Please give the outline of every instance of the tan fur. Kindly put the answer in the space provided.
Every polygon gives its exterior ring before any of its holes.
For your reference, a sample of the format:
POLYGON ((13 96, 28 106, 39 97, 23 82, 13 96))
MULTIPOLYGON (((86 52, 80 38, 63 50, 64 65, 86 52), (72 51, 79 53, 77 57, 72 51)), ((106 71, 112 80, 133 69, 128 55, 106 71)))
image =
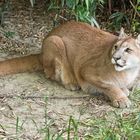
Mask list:
MULTIPOLYGON (((55 29, 54 28, 44 40, 42 47, 41 62, 43 65, 44 72, 47 78, 60 82, 68 89, 72 90, 76 90, 80 88, 86 92, 91 92, 89 93, 97 92, 101 92, 108 96, 112 102, 113 106, 122 108, 129 107, 131 103, 127 96, 129 95, 129 89, 133 84, 135 79, 137 78, 140 66, 140 35, 137 40, 126 36, 122 29, 119 37, 98 29, 86 24, 78 22, 68 22, 68 23, 61 25, 55 29), (126 51, 129 47, 132 50, 131 53, 126 51)), ((14 66, 21 70, 23 66, 25 72, 26 66, 18 64, 22 67, 14 66)), ((36 58, 37 66, 41 67, 40 60, 36 58)), ((27 70, 34 66, 31 62, 32 66, 31 67, 27 64, 27 70)), ((0 69, 1 74, 4 70, 0 69)), ((8 61, 7 65, 11 64, 8 61)), ((4 69, 7 71, 7 68, 4 69)))

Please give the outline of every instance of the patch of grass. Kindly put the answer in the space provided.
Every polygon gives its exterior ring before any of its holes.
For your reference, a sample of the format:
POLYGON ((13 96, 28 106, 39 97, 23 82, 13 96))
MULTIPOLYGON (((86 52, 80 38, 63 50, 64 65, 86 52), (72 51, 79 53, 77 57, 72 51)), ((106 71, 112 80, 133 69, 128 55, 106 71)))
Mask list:
MULTIPOLYGON (((133 104, 135 101, 135 103, 132 108, 128 109, 120 109, 114 108, 112 107, 111 111, 106 111, 106 113, 101 116, 93 115, 88 118, 89 119, 83 119, 82 116, 84 113, 82 109, 79 115, 79 118, 77 119, 72 116, 69 117, 63 128, 54 131, 55 126, 56 128, 55 120, 53 120, 49 117, 48 112, 48 101, 47 97, 45 98, 44 103, 45 103, 44 108, 44 125, 40 127, 39 128, 39 124, 35 120, 31 118, 32 121, 37 130, 37 134, 44 140, 80 140, 78 139, 87 140, 140 140, 140 109, 139 111, 140 103, 139 105, 140 97, 140 89, 134 90, 134 92, 130 97, 132 101, 133 99, 133 104)), ((19 118, 21 117, 17 117, 15 127, 16 131, 16 135, 15 139, 20 139, 20 135, 24 132, 21 131, 24 129, 24 124, 28 122, 24 121, 19 118)), ((4 127, 0 124, 0 128, 5 131, 6 131, 4 127)))
POLYGON ((109 112, 100 118, 97 118, 97 116, 84 121, 81 125, 84 125, 88 130, 86 134, 84 135, 84 139, 89 140, 129 140, 140 140, 140 109, 139 111, 140 103, 140 89, 135 89, 130 97, 133 102, 134 103, 132 108, 128 109, 115 109, 114 107, 114 111, 109 112))
MULTIPOLYGON (((60 136, 64 133, 63 130, 60 134, 56 133, 53 133, 51 130, 53 124, 53 120, 49 118, 48 113, 47 115, 48 111, 47 113, 48 109, 48 106, 47 108, 48 104, 48 99, 46 96, 44 100, 45 102, 44 119, 45 119, 44 122, 44 126, 45 127, 41 128, 40 133, 44 135, 44 139, 42 140, 62 140, 64 139, 60 136)), ((37 127, 37 124, 36 125, 37 127)))
POLYGON ((16 140, 19 140, 19 136, 23 128, 24 123, 25 125, 26 120, 21 121, 17 115, 16 122, 16 140))
MULTIPOLYGON (((69 140, 74 139, 72 140, 77 140, 79 139, 78 134, 78 127, 79 119, 78 121, 76 120, 71 116, 69 118, 68 123, 68 127, 64 128, 64 129, 57 133, 52 132, 51 130, 53 130, 50 128, 54 127, 51 125, 53 125, 53 121, 48 117, 47 110, 48 110, 47 108, 48 100, 46 96, 45 101, 45 119, 44 126, 41 130, 41 133, 44 134, 44 140, 62 140, 66 139, 69 140)), ((80 117, 79 118, 80 120, 80 117)), ((37 124, 36 125, 37 127, 37 124)))
POLYGON ((139 140, 140 138, 140 112, 128 114, 124 113, 125 114, 119 114, 115 112, 112 112, 111 117, 110 119, 110 114, 108 114, 103 118, 93 118, 89 120, 85 120, 87 121, 83 124, 87 126, 85 127, 91 128, 89 129, 90 131, 83 137, 88 140, 99 140, 97 139, 106 140, 120 140, 124 139, 131 140, 139 140))
POLYGON ((74 140, 78 140, 81 138, 85 140, 121 140, 125 139, 130 140, 139 140, 140 138, 140 112, 130 113, 127 114, 126 112, 120 113, 116 113, 115 111, 107 114, 102 118, 103 117, 100 118, 94 117, 87 120, 81 121, 78 123, 77 124, 77 120, 72 117, 72 116, 69 118, 68 127, 59 134, 52 135, 49 127, 46 130, 45 140, 65 140, 63 139, 69 140, 73 139, 74 140), (81 126, 84 130, 82 134, 78 128, 81 128, 81 126))
POLYGON ((77 120, 74 120, 72 116, 70 116, 68 128, 67 133, 67 140, 70 140, 71 138, 71 131, 73 131, 73 136, 72 136, 74 140, 78 140, 78 122, 75 121, 77 120))
POLYGON ((140 112, 127 114, 128 113, 119 114, 115 112, 110 113, 103 117, 105 118, 96 118, 94 117, 89 119, 82 122, 77 123, 76 119, 75 119, 72 117, 69 118, 68 128, 65 130, 60 134, 55 135, 51 135, 51 132, 49 131, 49 127, 47 130, 47 138, 45 135, 45 140, 61 140, 65 139, 69 140, 73 139, 74 140, 78 140, 81 138, 85 140, 121 140, 125 139, 130 140, 139 140, 140 138, 140 112), (78 128, 80 128, 80 127, 84 128, 84 133, 82 134, 78 128), (111 118, 110 116, 111 114, 111 118))
MULTIPOLYGON (((132 140, 140 140, 140 112, 138 108, 140 97, 140 90, 138 89, 139 90, 135 90, 131 97, 134 102, 136 102, 137 106, 133 105, 134 106, 130 109, 115 109, 114 107, 114 110, 107 113, 104 116, 100 117, 94 116, 96 117, 90 117, 89 119, 83 120, 77 120, 70 116, 68 123, 68 128, 67 128, 61 133, 60 140, 63 140, 65 134, 65 137, 67 134, 67 140, 74 139, 72 140, 77 140, 81 138, 87 140, 132 140), (80 132, 80 128, 83 128, 84 132, 80 132)), ((57 138, 53 140, 58 140, 57 138)))

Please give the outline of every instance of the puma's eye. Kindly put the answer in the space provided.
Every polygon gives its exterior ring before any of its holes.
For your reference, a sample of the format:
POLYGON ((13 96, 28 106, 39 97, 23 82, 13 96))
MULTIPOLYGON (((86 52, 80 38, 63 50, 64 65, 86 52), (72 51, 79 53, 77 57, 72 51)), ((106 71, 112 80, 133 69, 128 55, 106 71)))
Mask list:
POLYGON ((132 52, 132 49, 128 48, 127 49, 126 47, 125 52, 130 53, 132 52))

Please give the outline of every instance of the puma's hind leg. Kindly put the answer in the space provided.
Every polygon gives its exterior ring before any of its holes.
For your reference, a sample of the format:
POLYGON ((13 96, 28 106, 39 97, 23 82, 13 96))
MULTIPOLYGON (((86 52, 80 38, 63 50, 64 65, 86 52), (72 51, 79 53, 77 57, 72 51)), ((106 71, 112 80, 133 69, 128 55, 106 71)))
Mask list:
POLYGON ((78 90, 80 89, 79 85, 78 85, 73 73, 72 72, 69 66, 69 65, 64 62, 63 64, 62 62, 61 69, 61 79, 62 83, 66 89, 73 90, 71 91, 78 90))
POLYGON ((62 39, 60 37, 56 36, 51 36, 47 38, 46 38, 43 43, 43 62, 44 71, 46 75, 46 77, 60 82, 64 85, 64 87, 71 90, 75 90, 79 89, 79 86, 78 86, 73 73, 70 66, 69 67, 68 59, 66 53, 66 49, 62 39))

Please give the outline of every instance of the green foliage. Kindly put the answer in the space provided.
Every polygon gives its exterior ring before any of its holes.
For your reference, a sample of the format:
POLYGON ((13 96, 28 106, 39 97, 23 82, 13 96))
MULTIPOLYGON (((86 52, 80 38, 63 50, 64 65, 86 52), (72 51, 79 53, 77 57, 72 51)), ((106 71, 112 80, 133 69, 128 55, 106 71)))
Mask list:
POLYGON ((115 12, 117 13, 113 13, 109 18, 110 19, 112 19, 112 24, 111 24, 113 28, 114 26, 115 30, 119 30, 124 22, 126 23, 126 25, 130 27, 130 23, 128 18, 126 14, 122 12, 115 12))
POLYGON ((9 7, 10 0, 6 0, 2 2, 1 1, 0 8, 0 24, 3 25, 4 20, 4 16, 7 11, 8 11, 9 7))
POLYGON ((135 114, 128 114, 128 116, 124 114, 124 116, 121 116, 123 115, 115 112, 110 113, 112 114, 106 114, 108 115, 104 118, 95 118, 87 120, 84 124, 88 127, 90 127, 92 131, 85 136, 86 140, 99 140, 97 139, 106 140, 120 140, 124 139, 133 140, 139 140, 140 138, 140 114, 139 112, 135 114), (112 116, 111 118, 108 116, 112 116), (114 118, 113 116, 114 113, 114 118))
POLYGON ((140 32, 140 19, 139 21, 140 17, 140 0, 137 0, 136 4, 134 5, 130 0, 130 3, 134 10, 133 19, 132 20, 131 29, 133 32, 137 31, 135 32, 140 32), (138 15, 138 19, 137 17, 138 15))
POLYGON ((133 19, 132 22, 131 26, 131 30, 134 32, 137 31, 135 32, 140 32, 140 23, 137 19, 133 19))
POLYGON ((15 34, 15 32, 14 32, 6 31, 8 32, 4 32, 4 36, 8 38, 13 38, 15 34))
MULTIPOLYGON (((59 23, 59 20, 69 20, 74 19, 74 20, 86 22, 90 24, 99 28, 101 26, 105 27, 106 26, 112 29, 118 30, 123 26, 129 30, 133 32, 140 32, 140 0, 128 0, 130 1, 125 0, 121 1, 117 0, 118 1, 109 0, 111 1, 105 0, 45 0, 48 5, 47 10, 55 12, 56 14, 54 17, 54 23, 59 23), (100 25, 99 26, 99 22, 104 24, 100 25)), ((0 18, 1 24, 3 24, 4 18, 4 14, 8 6, 10 0, 5 0, 3 4, 1 5, 0 6, 0 18)), ((29 2, 33 8, 36 1, 36 0, 30 0, 29 2)))
POLYGON ((102 0, 60 0, 58 3, 58 0, 52 0, 49 6, 48 10, 56 9, 60 11, 58 12, 61 13, 61 11, 66 11, 70 16, 71 17, 72 17, 78 21, 81 21, 89 23, 92 25, 94 25, 99 28, 99 25, 97 21, 96 20, 96 13, 97 7, 102 7, 104 3, 104 1, 102 0))
MULTIPOLYGON (((115 2, 104 0, 53 0, 51 1, 50 1, 48 10, 54 10, 58 12, 57 15, 58 18, 59 16, 60 15, 65 19, 74 19, 78 21, 81 21, 89 23, 93 26, 95 26, 99 28, 99 23, 96 21, 104 22, 105 18, 102 16, 106 15, 105 16, 107 20, 108 21, 104 24, 108 23, 109 27, 109 28, 113 29, 118 30, 123 26, 127 28, 127 29, 131 29, 131 31, 135 32, 135 31, 139 32, 140 28, 140 24, 138 18, 139 20, 140 14, 140 0, 134 1, 129 1, 122 3, 122 1, 120 1, 116 2, 120 4, 119 7, 116 7, 115 2), (110 16, 108 12, 108 11, 111 10, 112 10, 110 16), (112 6, 110 10, 108 6, 109 4, 112 6), (115 9, 117 10, 113 10, 113 8, 115 9)), ((57 20, 57 17, 56 19, 54 20, 57 20)))
POLYGON ((139 112, 130 114, 124 114, 113 111, 114 112, 109 112, 109 114, 106 114, 104 117, 100 118, 95 117, 87 119, 84 121, 79 121, 75 120, 71 115, 68 122, 68 128, 64 128, 61 132, 60 134, 52 134, 51 130, 50 132, 51 126, 46 129, 44 129, 44 133, 46 133, 45 140, 64 140, 64 136, 68 140, 74 139, 72 140, 78 140, 82 137, 85 140, 120 140, 124 139, 133 140, 139 140, 140 138, 140 114, 139 112), (85 129, 84 134, 81 135, 79 127, 85 129))
POLYGON ((120 8, 121 8, 121 4, 119 8, 118 8, 117 12, 114 12, 109 18, 109 19, 111 22, 110 27, 116 29, 114 30, 118 30, 122 27, 120 26, 123 26, 133 32, 139 32, 140 30, 140 20, 139 22, 140 14, 140 0, 132 1, 131 0, 126 3, 125 2, 123 3, 124 7, 125 8, 121 10, 121 9, 119 9, 120 8))
POLYGON ((78 122, 75 121, 72 116, 70 116, 68 128, 67 133, 67 140, 70 140, 71 138, 71 137, 70 135, 72 130, 74 133, 73 139, 76 140, 78 140, 78 122))
MULTIPOLYGON (((140 89, 134 89, 134 90, 130 97, 136 104, 136 105, 133 104, 132 108, 128 109, 121 109, 108 107, 103 105, 98 109, 95 108, 96 110, 91 116, 85 117, 85 112, 82 107, 80 111, 79 118, 76 119, 72 116, 70 116, 66 122, 63 119, 63 127, 60 128, 55 131, 54 127, 58 128, 57 123, 56 124, 53 117, 52 119, 48 113, 48 99, 49 98, 45 97, 43 104, 44 102, 44 120, 42 125, 40 125, 40 121, 38 122, 32 118, 27 118, 24 120, 20 117, 17 116, 15 119, 16 119, 14 128, 16 133, 11 138, 16 139, 14 140, 19 140, 23 138, 23 132, 25 132, 29 129, 25 130, 26 126, 30 125, 29 120, 31 119, 34 125, 37 130, 37 139, 42 138, 42 140, 95 140, 140 140, 140 112, 139 108, 140 94, 140 89)), ((7 130, 4 126, 0 124, 0 128, 5 131, 7 130)), ((85 109, 89 108, 87 107, 88 108, 83 108, 85 109)), ((10 136, 9 134, 8 137, 10 136)))

